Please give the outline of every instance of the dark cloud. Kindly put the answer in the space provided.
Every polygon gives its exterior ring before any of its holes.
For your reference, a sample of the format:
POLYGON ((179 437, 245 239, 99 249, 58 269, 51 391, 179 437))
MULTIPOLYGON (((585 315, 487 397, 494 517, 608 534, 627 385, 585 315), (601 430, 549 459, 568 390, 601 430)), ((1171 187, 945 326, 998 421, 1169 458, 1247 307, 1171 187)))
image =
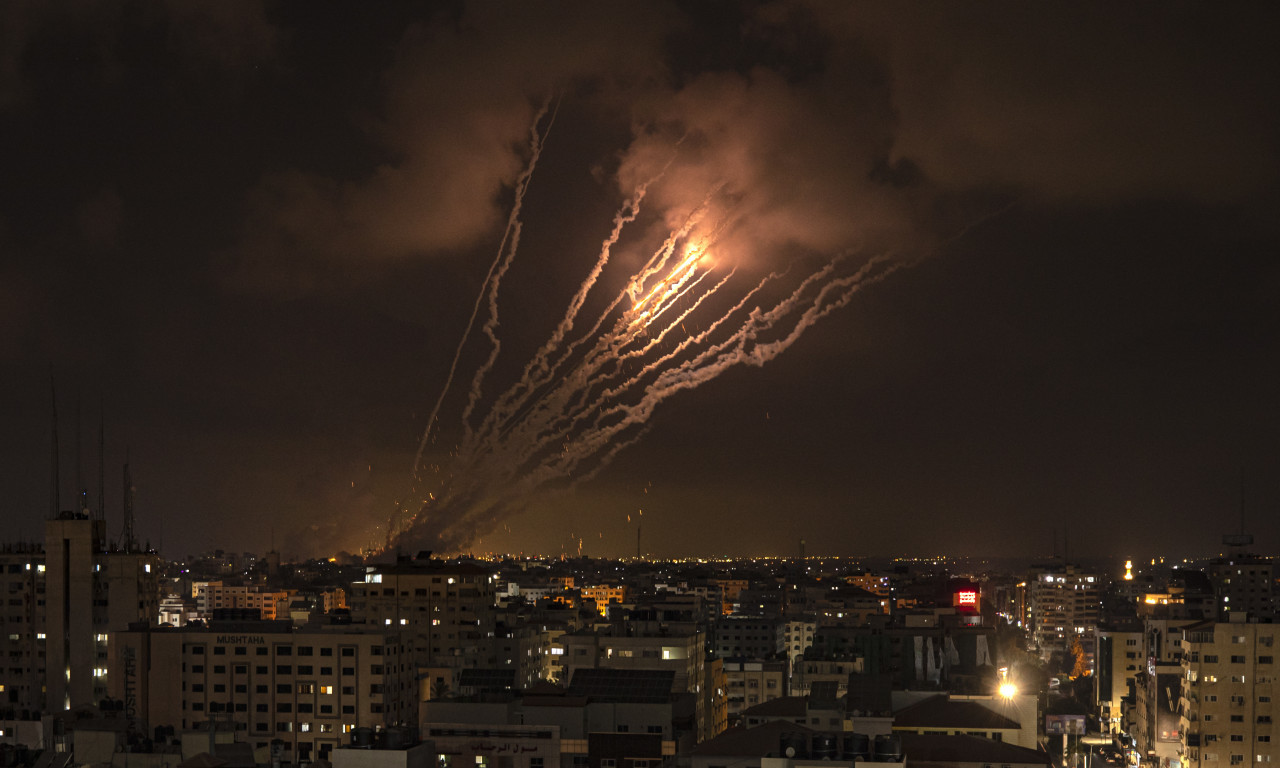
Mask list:
POLYGON ((488 234, 504 214, 502 191, 513 183, 528 150, 530 126, 540 106, 586 91, 604 90, 613 95, 641 86, 662 72, 657 53, 670 16, 660 7, 526 4, 515 8, 476 4, 454 21, 414 25, 397 44, 395 60, 382 77, 383 99, 377 114, 362 117, 370 138, 386 152, 388 159, 360 178, 339 179, 297 168, 267 175, 251 194, 244 239, 228 257, 229 281, 234 285, 288 290, 337 266, 343 282, 378 264, 466 249, 488 234))
POLYGON ((53 4, 26 0, 16 0, 0 10, 0 107, 19 105, 40 94, 47 81, 66 77, 103 86, 118 86, 132 76, 131 71, 139 65, 172 68, 169 77, 191 83, 193 77, 205 87, 211 82, 235 79, 276 56, 277 32, 265 17, 265 4, 246 0, 230 0, 226 2, 167 0, 156 4, 132 0, 80 1, 53 4))
MULTIPOLYGON (((259 547, 264 520, 304 550, 359 547, 402 499, 415 446, 510 208, 512 183, 527 162, 531 121, 549 95, 559 111, 526 199, 522 249, 503 286, 499 377, 519 367, 585 276, 618 208, 639 183, 655 181, 605 280, 616 291, 639 258, 705 199, 720 251, 758 268, 853 252, 909 255, 913 262, 826 319, 777 361, 670 399, 641 440, 576 495, 534 499, 532 513, 484 536, 487 545, 558 548, 573 533, 626 553, 635 546, 624 516, 645 508, 648 551, 672 553, 713 546, 732 515, 731 548, 762 550, 805 534, 852 550, 961 544, 979 551, 1048 542, 1048 519, 1128 520, 1127 542, 1193 528, 1200 543, 1216 532, 1202 510, 1233 507, 1240 464, 1276 475, 1275 320, 1276 77, 1273 5, 997 3, 965 5, 798 2, 458 4, 374 9, 253 2, 17 3, 0 5, 0 136, 7 184, 0 186, 0 346, 6 431, 0 489, 14 527, 46 507, 48 366, 65 385, 105 392, 110 443, 132 444, 144 508, 165 514, 168 545, 259 547)), ((476 343, 463 352, 464 380, 488 351, 476 343)), ((461 394, 446 403, 445 416, 461 413, 461 394)), ((1262 482, 1259 505, 1280 497, 1262 482)))
POLYGON ((1272 99, 1280 79, 1266 31, 1280 21, 1280 14, 1270 4, 1244 4, 1224 13, 1193 3, 1137 4, 1119 8, 1093 2, 1048 7, 1018 3, 991 3, 982 7, 917 5, 891 8, 869 4, 845 8, 819 3, 813 7, 836 39, 864 41, 874 48, 889 73, 897 122, 892 155, 911 160, 937 183, 951 189, 989 185, 1008 186, 1043 198, 1097 201, 1169 197, 1219 203, 1246 200, 1272 185, 1275 177, 1277 113, 1272 99))

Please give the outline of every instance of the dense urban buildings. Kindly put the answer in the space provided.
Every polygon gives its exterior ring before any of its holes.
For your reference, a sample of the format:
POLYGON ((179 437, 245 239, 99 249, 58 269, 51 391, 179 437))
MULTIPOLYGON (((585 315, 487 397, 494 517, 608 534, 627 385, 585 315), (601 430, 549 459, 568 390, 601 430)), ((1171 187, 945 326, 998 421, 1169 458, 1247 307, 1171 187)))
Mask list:
POLYGON ((933 561, 844 559, 666 562, 577 559, 408 557, 281 562, 278 553, 209 553, 174 564, 128 540, 109 540, 100 515, 63 512, 46 522, 43 540, 0 546, 0 590, 6 600, 0 644, 0 743, 89 754, 186 755, 205 750, 222 760, 300 765, 320 760, 364 768, 346 749, 391 747, 450 768, 600 768, 711 765, 733 753, 763 761, 844 760, 929 763, 948 748, 1016 764, 1081 764, 1087 751, 1135 765, 1212 768, 1272 762, 1276 687, 1272 560, 1237 552, 1203 563, 1079 564, 1056 559, 1022 566, 933 561))

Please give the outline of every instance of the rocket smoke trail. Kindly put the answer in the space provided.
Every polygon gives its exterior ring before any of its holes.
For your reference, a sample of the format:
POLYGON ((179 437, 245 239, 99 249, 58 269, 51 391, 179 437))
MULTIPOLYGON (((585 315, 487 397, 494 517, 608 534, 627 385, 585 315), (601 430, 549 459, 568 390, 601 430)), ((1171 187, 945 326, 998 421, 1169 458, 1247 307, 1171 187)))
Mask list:
MULTIPOLYGON (((538 127, 547 113, 550 103, 549 98, 535 116, 531 130, 530 159, 524 171, 517 181, 513 206, 495 260, 491 265, 453 358, 445 384, 430 414, 414 459, 413 474, 416 480, 419 474, 422 455, 428 443, 444 399, 452 384, 460 357, 468 339, 488 287, 491 311, 491 317, 484 329, 495 345, 488 366, 492 365, 497 353, 497 341, 493 331, 496 326, 496 296, 500 280, 514 255, 519 236, 519 215, 532 173, 541 154, 547 133, 554 122, 554 112, 545 130, 540 133, 538 127)), ((477 386, 488 367, 483 367, 477 373, 477 386)), ((474 405, 474 401, 468 405, 468 413, 474 405)))
MULTIPOLYGON (((420 462, 446 393, 437 400, 415 461, 414 513, 394 536, 396 547, 457 552, 528 505, 536 491, 568 490, 602 471, 620 451, 642 438, 657 407, 677 393, 704 385, 737 365, 760 366, 782 353, 822 318, 848 303, 859 290, 889 275, 902 264, 884 255, 858 259, 851 253, 827 259, 808 271, 795 267, 752 279, 731 253, 718 252, 721 235, 733 227, 733 200, 715 188, 673 228, 638 271, 608 300, 582 331, 576 332, 593 292, 607 292, 606 266, 626 227, 639 217, 648 184, 639 186, 621 207, 593 265, 552 334, 524 366, 518 379, 491 397, 485 409, 482 388, 492 371, 500 346, 496 335, 499 281, 515 257, 520 231, 519 208, 546 135, 534 129, 530 162, 520 180, 505 238, 477 300, 467 334, 487 297, 489 316, 483 328, 491 352, 475 373, 462 416, 460 441, 442 464, 424 468, 420 462)), ((445 385, 446 392, 455 375, 465 334, 445 385)))

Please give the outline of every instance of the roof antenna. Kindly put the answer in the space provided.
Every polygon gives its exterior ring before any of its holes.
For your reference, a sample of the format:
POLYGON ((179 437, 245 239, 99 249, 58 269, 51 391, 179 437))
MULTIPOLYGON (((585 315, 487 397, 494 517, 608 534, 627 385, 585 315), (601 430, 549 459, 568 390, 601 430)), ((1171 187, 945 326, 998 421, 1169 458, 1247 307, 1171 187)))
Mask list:
POLYGON ((1245 534, 1245 509, 1246 505, 1245 500, 1245 471, 1243 463, 1240 470, 1240 533, 1245 534))
POLYGON ((86 511, 87 505, 87 491, 83 485, 82 474, 82 397, 80 387, 77 387, 76 438, 75 444, 76 448, 76 482, 75 491, 77 499, 77 507, 75 511, 78 516, 86 511))
POLYGON ((121 548, 127 552, 133 552, 136 548, 134 525, 134 502, 135 488, 132 481, 129 462, 129 451, 126 447, 126 459, 123 470, 124 514, 124 522, 121 537, 121 548))
POLYGON ((1246 547, 1253 545, 1253 537, 1251 533, 1246 532, 1244 523, 1245 511, 1245 474, 1244 465, 1242 464, 1240 472, 1240 528, 1239 532, 1234 534, 1229 533, 1223 535, 1223 544, 1230 547, 1246 547))
POLYGON ((105 508, 105 416, 101 398, 100 399, 100 419, 99 442, 99 482, 97 506, 98 515, 99 519, 105 521, 106 517, 105 508))
POLYGON ((56 389, 55 377, 51 369, 50 376, 51 396, 51 502, 50 519, 56 519, 60 510, 60 497, 59 493, 60 475, 59 449, 56 389))

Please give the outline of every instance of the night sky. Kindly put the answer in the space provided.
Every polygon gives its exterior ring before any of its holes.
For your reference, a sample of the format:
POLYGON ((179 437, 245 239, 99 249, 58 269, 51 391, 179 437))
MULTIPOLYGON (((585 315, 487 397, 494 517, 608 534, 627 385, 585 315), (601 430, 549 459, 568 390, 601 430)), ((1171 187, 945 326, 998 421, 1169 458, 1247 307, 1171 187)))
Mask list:
MULTIPOLYGON (((521 206, 519 247, 498 293, 500 351, 484 397, 504 391, 557 324, 638 182, 656 179, 601 279, 600 296, 614 296, 655 245, 715 188, 721 254, 747 276, 888 258, 894 268, 763 366, 744 365, 660 403, 641 438, 571 492, 553 483, 478 529, 472 551, 634 555, 638 521, 648 554, 794 554, 802 537, 810 554, 1151 556, 1212 554, 1244 514, 1262 553, 1280 550, 1280 61, 1273 42, 1280 16, 1274 4, 487 3, 416 6, 171 0, 49 3, 21 0, 0 5, 0 532, 6 541, 39 538, 50 507, 50 372, 57 382, 63 508, 73 506, 79 415, 80 481, 97 507, 99 420, 105 425, 107 528, 121 531, 121 468, 129 451, 140 532, 170 558, 216 548, 325 556, 369 544, 410 491, 415 452, 502 238, 541 106, 546 139, 521 206)), ((472 375, 489 355, 481 311, 443 406, 428 461, 448 466, 472 375)))

